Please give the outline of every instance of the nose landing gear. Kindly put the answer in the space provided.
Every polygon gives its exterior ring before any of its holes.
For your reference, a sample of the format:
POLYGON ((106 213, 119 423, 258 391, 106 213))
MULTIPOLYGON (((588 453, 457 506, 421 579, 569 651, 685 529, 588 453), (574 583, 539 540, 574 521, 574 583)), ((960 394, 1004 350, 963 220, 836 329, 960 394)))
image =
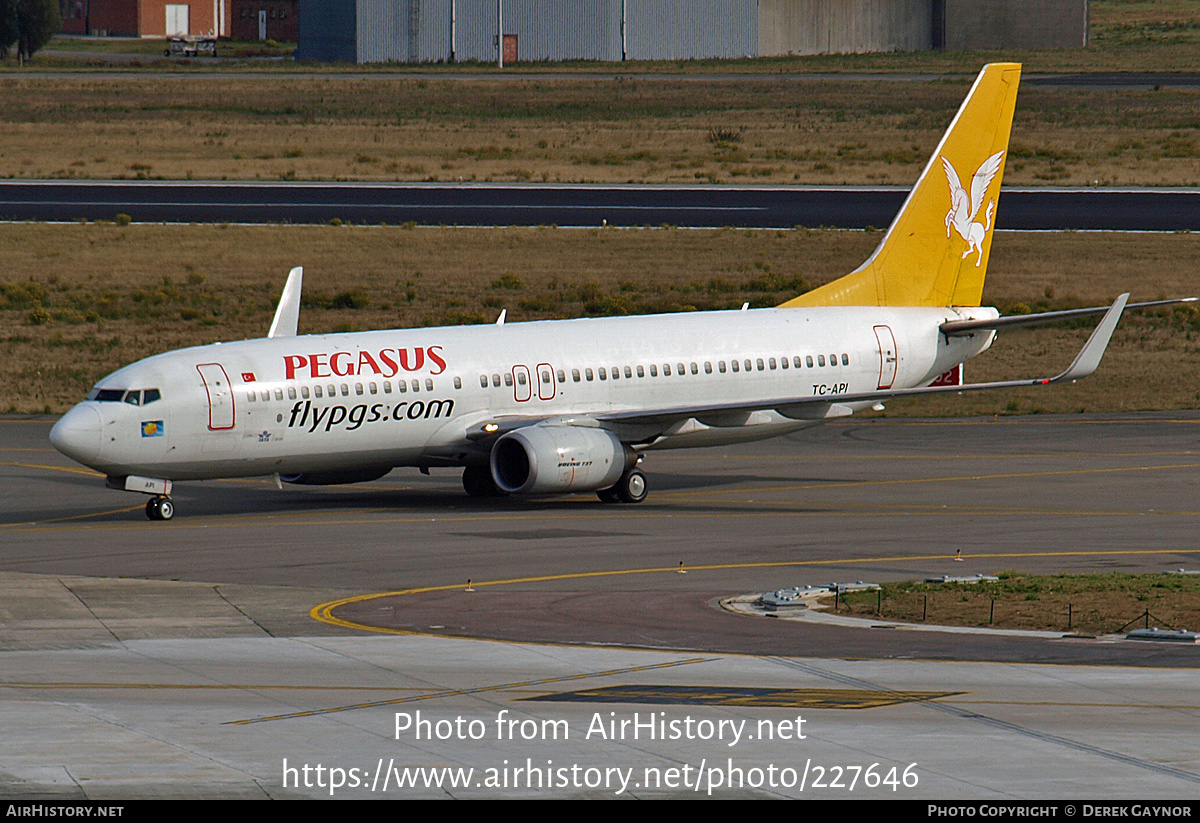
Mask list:
POLYGON ((174 507, 173 502, 169 496, 154 496, 147 503, 145 509, 147 516, 150 520, 164 521, 171 520, 174 515, 174 507))

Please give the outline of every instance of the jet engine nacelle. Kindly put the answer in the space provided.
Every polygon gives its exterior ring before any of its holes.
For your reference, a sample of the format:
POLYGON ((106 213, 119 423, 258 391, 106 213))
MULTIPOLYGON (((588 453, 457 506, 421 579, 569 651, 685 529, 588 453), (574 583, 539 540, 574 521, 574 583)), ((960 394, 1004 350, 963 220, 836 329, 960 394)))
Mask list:
POLYGON ((505 492, 532 494, 598 490, 613 487, 621 477, 626 465, 626 450, 617 437, 606 430, 573 426, 529 426, 507 433, 498 439, 492 449, 490 458, 491 474, 497 486, 505 492))
POLYGON ((382 477, 391 471, 391 467, 373 467, 362 469, 319 471, 294 474, 280 474, 280 480, 291 484, 302 485, 337 485, 372 481, 382 477))

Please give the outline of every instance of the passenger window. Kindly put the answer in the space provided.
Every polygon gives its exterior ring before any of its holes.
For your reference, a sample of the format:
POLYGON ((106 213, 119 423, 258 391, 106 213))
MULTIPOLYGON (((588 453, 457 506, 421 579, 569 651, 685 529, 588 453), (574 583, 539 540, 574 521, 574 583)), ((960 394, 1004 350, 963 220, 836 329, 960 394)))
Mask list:
POLYGON ((696 362, 692 362, 690 365, 690 370, 693 375, 698 374, 698 366, 696 362))
POLYGON ((599 379, 603 381, 607 379, 607 373, 605 367, 600 367, 598 370, 599 379))
POLYGON ((408 389, 407 383, 402 380, 397 380, 397 388, 400 393, 407 393, 408 389))
POLYGON ((260 390, 260 397, 263 402, 269 401, 270 397, 270 392, 267 390, 260 390))
POLYGON ((820 367, 825 367, 825 359, 824 355, 818 355, 817 362, 820 367))
POLYGON ((247 391, 247 399, 251 402, 255 402, 257 398, 254 391, 247 391))
POLYGON ((489 384, 488 381, 487 375, 480 375, 480 384, 482 388, 487 388, 489 384))
POLYGON ((459 376, 455 376, 453 382, 455 389, 462 389, 462 381, 459 376))
POLYGON ((770 370, 775 370, 777 366, 776 359, 772 356, 768 361, 768 365, 770 370))
POLYGON ((513 378, 511 373, 506 372, 503 376, 503 381, 505 386, 509 387, 513 387, 513 378))
POLYGON ((370 382, 368 385, 369 394, 374 395, 378 393, 378 388, 375 382, 370 382))
POLYGON ((631 367, 627 365, 628 366, 624 366, 624 377, 628 379, 632 377, 632 372, 631 367))
POLYGON ((576 368, 577 369, 572 369, 571 373, 573 382, 580 382, 581 378, 580 370, 576 368))
POLYGON ((140 405, 141 395, 140 390, 132 390, 125 393, 124 400, 125 403, 136 406, 140 405))
POLYGON ((730 365, 731 365, 732 372, 736 373, 740 371, 740 365, 738 360, 732 360, 730 365))
POLYGON ((317 398, 323 398, 323 389, 319 384, 314 387, 314 396, 317 398))
POLYGON ((808 368, 813 368, 814 364, 813 357, 810 355, 805 357, 806 364, 808 368))
POLYGON ((726 362, 722 360, 717 363, 718 372, 722 374, 726 373, 726 362))
POLYGON ((616 380, 620 378, 620 371, 619 367, 613 367, 611 370, 612 379, 616 380))
POLYGON ((383 381, 383 390, 385 394, 390 394, 392 390, 390 381, 383 381))
POLYGON ((296 399, 297 395, 295 387, 289 386, 287 390, 288 394, 288 398, 293 400, 296 399))
POLYGON ((802 367, 801 357, 797 355, 793 357, 793 366, 798 369, 802 367))
POLYGON ((143 398, 143 405, 148 405, 160 399, 161 395, 160 390, 156 389, 149 389, 144 391, 143 398))
POLYGON ((843 366, 849 366, 849 359, 847 354, 843 353, 841 356, 841 362, 843 366))
POLYGON ((658 377, 658 372, 656 364, 651 364, 649 368, 651 377, 658 377))
POLYGON ((310 393, 308 386, 301 386, 301 397, 304 399, 309 399, 310 393))
POLYGON ((412 388, 413 392, 420 392, 420 383, 419 379, 414 379, 410 382, 412 383, 412 388))
POLYGON ((685 365, 682 363, 678 363, 676 372, 678 376, 682 376, 686 373, 685 369, 685 365))
POLYGON ((638 378, 645 378, 645 371, 643 365, 639 365, 636 367, 636 371, 638 378))
POLYGON ((592 368, 585 368, 585 375, 586 381, 592 381, 594 376, 592 368))
POLYGON ((345 397, 349 395, 349 388, 348 384, 341 384, 341 395, 345 397))
POLYGON ((838 362, 838 356, 836 353, 829 356, 829 362, 830 366, 836 366, 838 362))
POLYGON ((557 371, 557 381, 560 383, 566 383, 566 378, 565 372, 562 368, 557 371))
POLYGON ((752 365, 751 360, 747 359, 743 361, 743 365, 744 371, 752 371, 752 365))
POLYGON ((274 391, 276 401, 277 400, 283 400, 283 392, 282 388, 276 388, 274 391))
POLYGON ((501 384, 501 379, 499 375, 494 373, 492 376, 492 387, 499 387, 501 384))
POLYGON ((663 366, 663 376, 671 376, 672 372, 670 364, 664 363, 663 366))
POLYGON ((765 368, 764 362, 762 358, 757 358, 756 361, 758 370, 761 371, 765 368))
POLYGON ((523 371, 517 373, 517 381, 520 385, 524 386, 527 382, 525 372, 523 371))
POLYGON ((425 378, 425 384, 426 390, 432 392, 434 389, 434 384, 432 378, 425 378))

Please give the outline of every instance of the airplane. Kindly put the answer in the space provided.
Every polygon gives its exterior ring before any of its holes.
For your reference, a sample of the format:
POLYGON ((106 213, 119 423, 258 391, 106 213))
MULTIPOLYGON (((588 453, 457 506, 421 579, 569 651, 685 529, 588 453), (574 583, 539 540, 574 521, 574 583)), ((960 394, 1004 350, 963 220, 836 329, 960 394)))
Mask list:
POLYGON ((854 272, 769 309, 543 321, 478 325, 297 336, 303 269, 290 272, 266 338, 186 348, 149 357, 107 375, 54 425, 49 440, 63 454, 106 475, 108 487, 147 494, 146 516, 163 522, 174 517, 174 481, 273 475, 277 483, 328 485, 376 480, 396 467, 462 467, 464 491, 475 497, 593 492, 605 503, 640 503, 648 495, 642 460, 654 450, 747 442, 790 433, 903 396, 1070 383, 1095 371, 1130 296, 1124 293, 1109 306, 1008 317, 980 304, 1020 74, 1020 64, 985 65, 876 251, 854 272), (960 364, 990 347, 998 329, 1087 314, 1104 316, 1069 368, 1051 377, 963 385, 960 364))

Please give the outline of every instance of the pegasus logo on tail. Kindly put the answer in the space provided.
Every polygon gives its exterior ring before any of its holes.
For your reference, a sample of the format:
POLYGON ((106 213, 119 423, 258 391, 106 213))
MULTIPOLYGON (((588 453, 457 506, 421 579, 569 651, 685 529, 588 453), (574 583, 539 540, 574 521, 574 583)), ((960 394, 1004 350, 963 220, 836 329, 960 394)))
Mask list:
POLYGON ((1005 152, 1000 151, 985 160, 973 175, 971 183, 971 195, 969 201, 956 170, 945 157, 941 158, 950 188, 951 206, 945 217, 945 225, 949 239, 952 226, 969 245, 962 255, 963 260, 973 252, 977 255, 976 268, 982 263, 982 243, 991 227, 996 201, 989 201, 984 223, 976 221, 984 197, 992 180, 998 174, 1005 152))

